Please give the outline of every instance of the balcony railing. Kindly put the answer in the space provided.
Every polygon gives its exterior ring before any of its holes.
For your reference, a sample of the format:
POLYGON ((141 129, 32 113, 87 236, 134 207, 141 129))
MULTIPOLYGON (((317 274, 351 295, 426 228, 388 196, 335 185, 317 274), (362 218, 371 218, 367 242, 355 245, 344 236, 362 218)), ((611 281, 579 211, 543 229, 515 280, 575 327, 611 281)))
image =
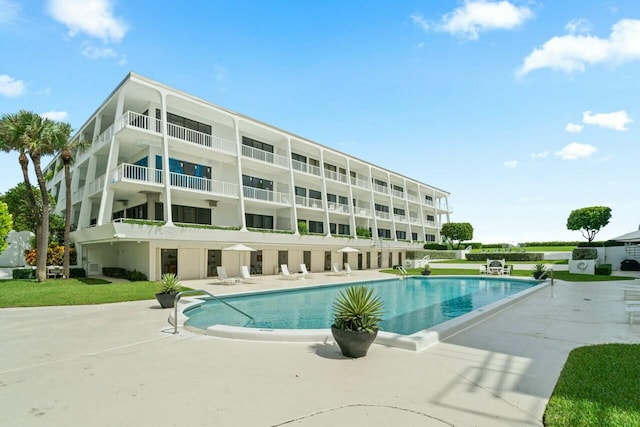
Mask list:
POLYGON ((121 117, 122 123, 115 131, 116 132, 125 126, 138 128, 150 131, 156 133, 161 133, 161 120, 156 118, 130 111, 128 111, 121 117))
MULTIPOLYGON (((238 193, 238 185, 236 184, 200 177, 178 173, 170 172, 170 183, 171 187, 186 189, 209 193, 215 193, 237 197, 238 193)), ((162 184, 163 180, 163 174, 161 170, 135 165, 123 163, 119 165, 114 174, 114 182, 122 181, 147 183, 154 184, 162 184)))
POLYGON ((299 206, 318 209, 322 209, 323 205, 322 200, 300 196, 295 196, 296 205, 299 206))
POLYGON ((334 202, 327 202, 328 210, 341 213, 345 213, 348 214, 349 212, 349 206, 345 204, 342 204, 334 202))
POLYGON ((363 188, 367 190, 371 188, 371 184, 369 181, 362 179, 354 177, 350 177, 351 183, 353 185, 357 187, 363 188))
POLYGON ((337 173, 337 172, 326 169, 324 169, 324 174, 325 178, 344 183, 347 183, 347 176, 344 174, 337 173))
POLYGON ((355 208, 354 206, 354 214, 358 216, 371 217, 371 211, 369 208, 361 207, 356 206, 355 208))
POLYGON ((420 224, 421 222, 419 218, 417 217, 411 217, 410 215, 409 220, 409 222, 412 224, 420 224))
POLYGON ((250 199, 266 201, 283 204, 290 204, 291 202, 290 195, 286 193, 283 193, 246 186, 243 186, 243 191, 244 197, 250 199))
POLYGON ((435 221, 427 220, 426 222, 425 220, 425 225, 429 227, 435 227, 435 221))
POLYGON ((398 215, 394 214, 394 220, 397 222, 406 222, 406 216, 404 215, 398 215))
POLYGON ((316 166, 310 165, 306 163, 298 161, 299 160, 292 160, 292 165, 293 169, 299 171, 307 173, 318 176, 321 176, 320 168, 316 166))
POLYGON ((393 189, 391 191, 392 196, 396 197, 397 198, 403 199, 405 198, 404 194, 405 193, 397 190, 393 189))
POLYGON ((388 220, 390 219, 390 214, 389 212, 377 211, 376 209, 375 214, 376 218, 378 218, 388 220))
POLYGON ((106 174, 97 178, 89 184, 88 189, 88 196, 91 196, 97 193, 102 192, 105 182, 106 174))
POLYGON ((72 203, 76 203, 81 200, 82 200, 84 193, 84 186, 80 188, 73 192, 72 197, 72 203))
POLYGON ((389 190, 388 191, 388 187, 377 184, 374 183, 373 186, 374 191, 378 192, 379 193, 388 194, 389 190))
POLYGON ((425 199, 424 202, 424 204, 428 206, 432 206, 433 208, 434 204, 433 200, 429 200, 425 199))
POLYGON ((287 157, 272 153, 267 151, 254 148, 249 146, 243 145, 242 148, 242 155, 253 159, 267 163, 273 164, 284 167, 288 167, 289 163, 289 159, 287 157))
POLYGON ((409 201, 418 202, 419 202, 419 198, 418 198, 417 194, 411 193, 412 192, 407 192, 407 198, 409 201))

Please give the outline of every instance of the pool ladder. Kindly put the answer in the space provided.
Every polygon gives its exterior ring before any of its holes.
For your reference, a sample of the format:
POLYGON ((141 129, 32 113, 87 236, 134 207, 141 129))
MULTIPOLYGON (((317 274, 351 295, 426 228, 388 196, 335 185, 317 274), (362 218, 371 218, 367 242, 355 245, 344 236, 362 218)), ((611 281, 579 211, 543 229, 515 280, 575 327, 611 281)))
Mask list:
POLYGON ((203 293, 220 302, 232 309, 248 318, 250 321, 250 323, 255 325, 255 319, 251 316, 243 311, 237 308, 220 298, 212 294, 205 290, 189 290, 177 293, 174 300, 174 334, 178 334, 178 328, 177 311, 178 303, 180 299, 183 295, 190 295, 203 293))
POLYGON ((400 276, 402 280, 403 279, 408 275, 408 273, 404 267, 400 265, 398 265, 394 268, 400 272, 400 276))

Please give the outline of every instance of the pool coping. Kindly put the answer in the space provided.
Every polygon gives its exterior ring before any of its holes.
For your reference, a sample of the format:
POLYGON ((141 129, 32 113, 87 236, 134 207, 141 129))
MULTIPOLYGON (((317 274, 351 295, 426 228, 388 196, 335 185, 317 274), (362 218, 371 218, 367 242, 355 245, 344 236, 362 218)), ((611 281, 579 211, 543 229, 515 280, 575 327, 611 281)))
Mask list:
MULTIPOLYGON (((483 321, 523 300, 532 294, 553 285, 547 280, 515 294, 506 297, 453 319, 409 335, 404 335, 380 330, 374 343, 416 352, 422 351, 470 327, 483 321)), ((283 329, 249 328, 237 326, 221 325, 212 325, 205 330, 185 324, 188 317, 184 312, 203 303, 202 297, 190 297, 181 300, 181 306, 178 311, 178 325, 189 331, 225 339, 236 339, 248 341, 279 342, 290 342, 294 343, 309 342, 319 342, 326 343, 334 341, 330 328, 322 329, 283 329)), ((227 294, 224 296, 260 294, 275 291, 271 289, 227 294)), ((334 283, 310 286, 303 286, 286 289, 292 290, 331 286, 337 286, 334 283)), ((486 278, 486 276, 455 275, 437 276, 447 278, 486 278)), ((530 278, 508 276, 510 280, 531 282, 530 278)), ((168 320, 171 324, 175 326, 172 310, 168 320)), ((381 278, 369 281, 389 280, 387 278, 381 278)), ((354 285, 359 282, 352 282, 348 285, 354 285)))

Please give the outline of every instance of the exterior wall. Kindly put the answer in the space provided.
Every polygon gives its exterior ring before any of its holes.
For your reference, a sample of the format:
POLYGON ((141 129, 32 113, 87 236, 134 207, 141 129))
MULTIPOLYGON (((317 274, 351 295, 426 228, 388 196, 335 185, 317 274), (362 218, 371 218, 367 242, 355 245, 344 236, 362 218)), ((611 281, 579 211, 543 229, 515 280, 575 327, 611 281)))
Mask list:
POLYGON ((30 249, 31 249, 31 241, 34 236, 31 232, 27 231, 17 232, 12 230, 8 233, 7 240, 8 246, 0 255, 0 267, 19 267, 28 266, 24 258, 24 251, 30 249))
MULTIPOLYGON (((144 271, 151 280, 158 279, 162 270, 160 255, 162 248, 178 249, 179 275, 183 278, 204 278, 207 274, 207 249, 220 250, 240 242, 263 252, 262 273, 271 275, 278 270, 278 249, 289 250, 288 263, 291 271, 298 271, 305 250, 312 250, 312 271, 325 271, 324 251, 331 251, 331 263, 343 264, 340 247, 353 246, 363 253, 362 265, 366 268, 366 252, 377 244, 384 269, 392 265, 387 254, 420 249, 425 240, 440 239, 440 224, 449 221, 450 209, 447 192, 225 109, 133 73, 129 74, 73 137, 93 142, 87 151, 75 153, 72 174, 72 223, 77 226, 72 238, 80 248, 84 246, 85 265, 94 267, 117 266, 144 271), (312 233, 300 236, 297 225, 300 220, 314 221, 312 233), (253 227, 269 228, 291 234, 247 232, 247 217, 253 227), (370 229, 374 240, 357 238, 357 227, 370 229), (111 253, 114 247, 124 252, 111 253)), ((64 178, 56 166, 61 161, 56 157, 47 168, 54 176, 47 184, 58 200, 57 209, 62 214, 65 207, 64 178)), ((249 265, 249 254, 225 253, 221 261, 229 274, 238 275, 240 265, 249 265)), ((357 268, 358 254, 349 254, 351 268, 357 268)), ((377 254, 371 254, 371 267, 378 268, 377 254)))

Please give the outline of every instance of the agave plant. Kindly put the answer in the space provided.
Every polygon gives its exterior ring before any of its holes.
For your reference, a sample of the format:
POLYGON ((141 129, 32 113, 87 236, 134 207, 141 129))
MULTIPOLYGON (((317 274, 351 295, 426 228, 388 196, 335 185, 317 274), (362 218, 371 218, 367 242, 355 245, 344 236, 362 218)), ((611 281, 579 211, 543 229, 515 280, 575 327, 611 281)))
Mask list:
POLYGON ((532 268, 532 272, 533 276, 535 279, 539 279, 544 276, 547 272, 547 269, 545 264, 539 263, 540 264, 535 264, 532 268))
POLYGON ((340 292, 333 305, 334 323, 334 327, 338 329, 365 332, 372 334, 378 329, 378 324, 382 318, 383 308, 384 303, 380 299, 378 295, 374 295, 373 289, 363 286, 351 286, 340 292))
POLYGON ((179 292, 180 286, 180 281, 175 274, 171 273, 166 273, 161 276, 161 284, 160 293, 171 294, 175 294, 179 292))

